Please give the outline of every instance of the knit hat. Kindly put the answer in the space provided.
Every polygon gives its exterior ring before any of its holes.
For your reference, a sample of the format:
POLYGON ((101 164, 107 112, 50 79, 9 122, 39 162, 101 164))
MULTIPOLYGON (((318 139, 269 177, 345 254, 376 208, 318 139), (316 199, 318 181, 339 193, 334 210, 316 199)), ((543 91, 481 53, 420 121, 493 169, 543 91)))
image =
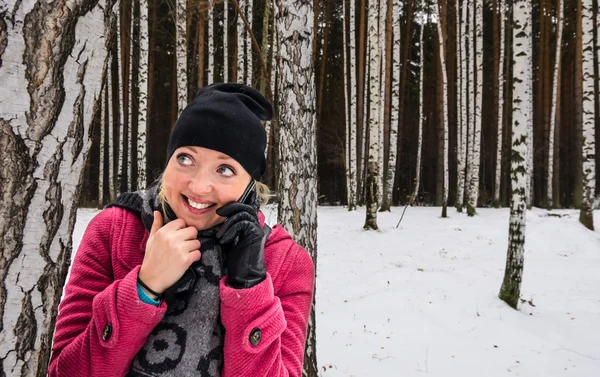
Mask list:
POLYGON ((264 174, 266 167, 265 151, 267 140, 266 132, 261 121, 270 120, 273 115, 272 106, 259 91, 243 84, 227 83, 216 83, 200 89, 196 97, 183 111, 177 121, 171 134, 168 149, 168 161, 176 149, 185 146, 197 146, 221 152, 236 160, 254 179, 259 179, 264 174))

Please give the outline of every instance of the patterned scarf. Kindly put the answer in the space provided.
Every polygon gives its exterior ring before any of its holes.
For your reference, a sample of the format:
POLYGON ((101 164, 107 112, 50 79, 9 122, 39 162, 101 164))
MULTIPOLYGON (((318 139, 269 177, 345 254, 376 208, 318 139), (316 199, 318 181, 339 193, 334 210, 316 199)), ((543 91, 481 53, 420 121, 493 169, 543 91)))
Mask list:
MULTIPOLYGON (((224 330, 220 318, 220 298, 219 281, 225 273, 224 262, 220 246, 214 237, 217 229, 214 228, 198 232, 198 238, 201 243, 201 259, 193 264, 179 281, 165 293, 168 309, 162 321, 157 325, 149 336, 145 344, 135 357, 128 375, 132 377, 161 376, 191 376, 212 377, 221 376, 223 360, 223 350, 224 330)), ((156 193, 158 185, 156 181, 151 187, 144 191, 121 194, 117 200, 109 206, 118 206, 132 211, 140 216, 146 229, 150 231, 153 220, 153 210, 159 210, 165 219, 176 219, 175 215, 167 205, 166 217, 156 193)))

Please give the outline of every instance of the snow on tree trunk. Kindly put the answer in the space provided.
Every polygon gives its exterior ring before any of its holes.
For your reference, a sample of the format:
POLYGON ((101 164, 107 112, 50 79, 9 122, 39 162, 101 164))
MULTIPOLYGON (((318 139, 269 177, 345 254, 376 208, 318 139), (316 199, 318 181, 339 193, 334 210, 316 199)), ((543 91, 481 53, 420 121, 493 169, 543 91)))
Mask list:
POLYGON ((590 230, 594 230, 593 217, 593 208, 595 193, 595 136, 594 132, 595 122, 595 112, 594 108, 595 104, 594 89, 594 49, 593 30, 594 26, 593 17, 593 7, 592 0, 582 0, 583 9, 582 16, 582 33, 583 39, 582 43, 583 97, 583 119, 582 136, 583 140, 582 157, 582 179, 583 195, 579 221, 590 230))
POLYGON ((224 13, 223 17, 224 17, 223 42, 223 82, 229 82, 229 52, 228 48, 229 16, 229 5, 228 0, 223 0, 224 13))
POLYGON ((553 84, 551 118, 549 134, 548 167, 547 190, 547 200, 549 208, 553 208, 556 204, 553 199, 554 199, 553 185, 554 179, 554 171, 555 157, 554 152, 556 121, 558 120, 560 103, 558 99, 560 88, 560 83, 561 77, 560 73, 561 69, 562 49, 563 19, 563 7, 561 0, 557 0, 557 21, 555 57, 553 84))
POLYGON ((423 39, 425 24, 421 24, 420 27, 419 46, 420 50, 419 54, 420 62, 419 91, 419 116, 418 143, 416 167, 415 187, 410 202, 412 205, 418 197, 420 183, 421 161, 422 155, 423 133, 423 128, 424 104, 423 100, 424 80, 424 60, 423 39))
POLYGON ((498 12, 500 16, 500 39, 499 43, 500 49, 499 55, 498 102, 498 112, 496 158, 495 177, 494 194, 494 201, 495 205, 499 206, 500 200, 501 171, 502 167, 502 146, 503 124, 504 92, 504 54, 505 32, 505 8, 503 0, 498 0, 497 2, 498 12))
MULTIPOLYGON (((312 3, 298 0, 279 0, 276 15, 279 49, 278 81, 279 107, 286 110, 278 112, 280 168, 279 173, 279 195, 278 218, 280 222, 296 241, 306 249, 312 257, 315 266, 317 266, 317 193, 316 110, 316 90, 314 80, 314 69, 312 56, 313 44, 313 26, 314 20, 312 3)), ((305 350, 303 375, 309 377, 318 377, 314 301, 308 325, 307 343, 305 350)))
MULTIPOLYGON (((253 60, 251 34, 248 30, 245 35, 246 35, 246 43, 245 41, 246 49, 246 83, 249 85, 253 85, 253 60)), ((246 18, 251 28, 253 24, 253 0, 247 0, 246 14, 246 18)))
POLYGON ((442 73, 443 97, 442 95, 443 122, 444 142, 443 157, 443 167, 441 167, 444 171, 443 205, 442 210, 442 217, 447 217, 448 185, 449 187, 448 176, 449 175, 448 168, 448 105, 448 87, 447 72, 445 58, 445 33, 442 29, 442 24, 443 20, 440 16, 440 7, 444 5, 438 0, 435 5, 436 19, 438 38, 438 44, 440 60, 440 66, 442 73))
POLYGON ((391 109, 390 132, 389 146, 388 169, 386 179, 384 198, 391 203, 393 192, 393 188, 395 180, 398 138, 400 95, 401 56, 401 36, 400 13, 400 3, 394 0, 392 11, 392 23, 393 27, 392 31, 393 47, 391 59, 392 65, 391 100, 392 98, 391 109))
POLYGON ((209 0, 208 3, 208 60, 207 81, 208 85, 212 84, 215 80, 216 70, 214 66, 214 11, 214 0, 209 0))
POLYGON ((139 40, 140 55, 138 75, 139 97, 139 101, 137 147, 138 171, 138 189, 146 187, 147 168, 146 157, 146 135, 147 129, 148 89, 148 61, 149 57, 148 53, 149 49, 148 18, 148 4, 147 0, 140 0, 140 42, 139 40))
POLYGON ((348 211, 356 209, 357 152, 356 148, 357 118, 357 109, 356 54, 355 28, 356 24, 356 7, 354 1, 349 1, 350 5, 350 28, 349 46, 350 54, 350 90, 349 113, 350 118, 349 125, 350 129, 349 146, 349 155, 348 168, 349 174, 348 178, 349 182, 348 194, 348 211))
POLYGON ((72 236, 84 167, 91 140, 89 132, 108 65, 107 48, 113 37, 104 32, 116 25, 115 8, 101 0, 60 0, 56 2, 9 0, 0 4, 0 13, 10 12, 11 17, 0 23, 0 80, 3 89, 0 93, 0 148, 7 158, 0 159, 0 235, 0 267, 0 340, 0 376, 44 376, 47 372, 57 310, 71 258, 72 236))
POLYGON ((467 61, 466 42, 467 35, 466 28, 468 7, 465 0, 462 7, 462 23, 457 13, 457 25, 460 25, 459 51, 460 61, 460 77, 459 81, 460 85, 460 121, 457 133, 457 194, 455 204, 458 212, 462 212, 464 200, 466 164, 467 141, 466 143, 468 117, 467 108, 469 105, 467 98, 468 82, 467 69, 468 59, 467 61))
MULTIPOLYGON (((244 23, 241 14, 237 13, 237 83, 246 83, 245 78, 246 76, 244 71, 245 63, 244 65, 245 49, 245 37, 246 31, 244 23)), ((239 11, 243 13, 246 6, 246 0, 238 0, 239 11)))
POLYGON ((188 100, 187 95, 188 86, 187 73, 187 28, 186 23, 187 19, 186 15, 187 11, 187 0, 176 0, 175 34, 176 46, 177 81, 177 93, 178 115, 182 112, 186 105, 188 100))
POLYGON ((467 212, 469 216, 475 216, 479 193, 479 180, 480 154, 482 119, 483 78, 483 0, 475 0, 474 39, 474 45, 475 65, 473 71, 475 74, 475 82, 476 86, 475 90, 473 103, 474 109, 472 144, 472 156, 470 160, 472 165, 471 170, 471 175, 469 183, 469 195, 468 199, 467 212))
POLYGON ((378 189, 380 169, 379 160, 379 138, 381 126, 379 112, 381 104, 380 97, 380 66, 381 62, 380 48, 382 47, 378 42, 378 28, 379 20, 378 13, 379 4, 376 0, 369 3, 368 24, 369 52, 369 73, 370 77, 368 81, 369 85, 369 122, 364 124, 369 124, 369 136, 367 168, 365 198, 366 202, 366 218, 364 229, 372 229, 377 230, 378 189))
POLYGON ((500 292, 499 297, 516 310, 519 302, 524 262, 525 229, 527 208, 526 201, 526 187, 529 180, 526 156, 530 146, 529 129, 533 127, 532 112, 533 108, 532 87, 532 31, 531 2, 527 0, 518 0, 514 2, 513 37, 513 104, 511 167, 511 187, 512 195, 510 203, 509 240, 504 278, 500 292))

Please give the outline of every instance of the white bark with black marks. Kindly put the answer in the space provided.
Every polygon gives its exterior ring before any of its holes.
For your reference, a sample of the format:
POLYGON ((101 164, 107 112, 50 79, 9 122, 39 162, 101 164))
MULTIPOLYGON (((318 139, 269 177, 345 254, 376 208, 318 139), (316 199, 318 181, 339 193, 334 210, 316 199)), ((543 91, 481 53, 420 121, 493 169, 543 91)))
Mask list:
POLYGON ((0 251, 0 340, 0 376, 43 376, 47 372, 56 315, 71 257, 72 233, 81 186, 80 182, 91 140, 89 132, 107 65, 107 42, 113 38, 105 34, 106 25, 113 25, 116 9, 102 0, 61 0, 51 3, 32 0, 23 1, 10 0, 0 5, 0 79, 3 88, 0 94, 0 148, 6 158, 0 159, 0 251))
POLYGON ((443 87, 442 104, 443 117, 444 149, 439 153, 443 153, 443 167, 440 167, 444 170, 443 186, 443 200, 442 217, 447 217, 446 210, 447 212, 448 193, 449 189, 448 152, 449 137, 448 130, 448 83, 445 56, 445 34, 442 29, 442 21, 440 15, 440 8, 443 4, 438 0, 435 6, 436 12, 438 39, 438 44, 440 60, 440 68, 442 71, 442 83, 443 87))
POLYGON ((224 14, 224 19, 223 26, 224 24, 223 35, 223 82, 229 82, 229 52, 228 48, 229 22, 229 4, 228 0, 223 0, 224 14))
POLYGON ((209 85, 216 81, 215 79, 216 71, 214 64, 214 16, 214 0, 209 0, 208 3, 208 40, 208 56, 207 79, 207 84, 209 85))
POLYGON ((530 179, 526 156, 531 142, 529 129, 533 128, 532 67, 532 31, 531 2, 527 0, 518 0, 514 2, 513 31, 513 70, 514 78, 513 82, 512 125, 511 178, 511 192, 509 230, 509 240, 504 278, 499 297, 516 310, 519 303, 524 261, 525 230, 527 206, 526 202, 527 190, 527 183, 530 179))
POLYGON ((187 0, 176 0, 175 25, 176 56, 177 74, 177 84, 178 114, 180 114, 187 105, 188 98, 187 55, 187 0))
MULTIPOLYGON (((253 61, 251 32, 246 30, 246 43, 245 41, 246 50, 245 54, 246 58, 246 84, 253 86, 253 61)), ((246 18, 251 28, 253 24, 253 0, 247 0, 246 13, 246 18)))
POLYGON ((497 0, 498 11, 500 18, 499 27, 500 25, 500 38, 499 45, 500 49, 499 54, 499 60, 498 95, 498 115, 496 149, 495 185, 494 186, 494 202, 499 205, 500 199, 501 174, 502 164, 503 119, 504 97, 504 55, 505 33, 505 7, 504 0, 497 0))
POLYGON ((467 99, 468 85, 468 72, 467 45, 466 41, 467 35, 467 27, 466 29, 468 7, 465 0, 461 9, 461 15, 463 19, 459 20, 459 10, 457 6, 457 25, 460 25, 459 44, 459 59, 460 63, 459 80, 459 95, 460 103, 459 126, 457 129, 457 191, 455 205, 458 211, 462 212, 464 201, 467 149, 468 110, 469 103, 467 99))
MULTIPOLYGON (((297 0, 279 0, 275 15, 278 34, 279 51, 278 78, 279 108, 286 110, 278 112, 280 166, 278 191, 280 195, 278 210, 278 220, 300 245, 304 247, 312 257, 314 265, 317 266, 317 189, 316 118, 316 90, 314 80, 314 70, 312 54, 313 46, 313 3, 297 0)), ((314 301, 308 325, 307 343, 305 348, 303 377, 318 377, 314 301)))
POLYGON ((420 30, 419 35, 419 53, 420 65, 419 88, 419 115, 418 138, 418 143, 416 167, 415 184, 412 196, 410 202, 412 205, 418 198, 419 189, 421 176, 420 177, 421 169, 422 148, 423 140, 423 122, 424 110, 423 112, 424 104, 423 100, 424 80, 424 61, 423 38, 425 25, 421 24, 419 27, 420 30))
POLYGON ((149 74, 148 70, 149 54, 148 13, 148 0, 140 0, 140 38, 139 43, 140 55, 138 76, 139 98, 138 126, 137 143, 137 157, 138 161, 137 184, 138 189, 146 187, 147 168, 146 157, 146 143, 147 121, 148 99, 148 78, 149 74))
POLYGON ((561 0, 557 0, 556 4, 557 8, 557 16, 555 56, 553 79, 552 105, 549 135, 548 163, 547 192, 547 204, 550 209, 555 206, 553 189, 555 156, 555 139, 556 125, 560 110, 560 103, 558 100, 558 96, 560 89, 560 76, 562 53, 562 43, 564 6, 561 0))
POLYGON ((386 179, 386 183, 385 187, 387 191, 384 195, 391 203, 393 194, 393 189, 395 180, 398 138, 399 119, 400 93, 401 57, 401 39, 400 10, 400 2, 393 2, 392 17, 393 46, 392 50, 391 99, 392 97, 391 108, 390 133, 389 147, 388 168, 386 179))
POLYGON ((472 143, 470 150, 473 153, 470 159, 471 169, 471 175, 468 184, 468 207, 467 209, 469 217, 475 215, 479 194, 480 149, 481 142, 483 85, 483 0, 475 0, 474 8, 475 12, 475 17, 471 19, 474 30, 474 39, 473 50, 475 64, 473 68, 474 77, 476 86, 474 90, 474 96, 471 100, 474 108, 473 115, 471 122, 473 126, 472 143))

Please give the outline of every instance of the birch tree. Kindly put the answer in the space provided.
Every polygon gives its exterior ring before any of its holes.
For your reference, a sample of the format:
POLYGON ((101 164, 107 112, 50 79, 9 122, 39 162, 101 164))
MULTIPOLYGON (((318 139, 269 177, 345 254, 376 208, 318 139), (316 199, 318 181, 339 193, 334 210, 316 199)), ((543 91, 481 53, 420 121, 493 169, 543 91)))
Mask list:
POLYGON ((369 85, 369 123, 369 142, 367 168, 365 197, 366 205, 366 218, 364 229, 370 229, 377 230, 378 187, 379 181, 379 146, 380 128, 381 126, 379 113, 380 101, 380 70, 381 58, 380 51, 381 45, 378 43, 379 5, 378 1, 369 1, 368 21, 369 65, 369 73, 370 77, 368 81, 369 85))
POLYGON ((475 210, 471 203, 473 202, 474 192, 473 186, 475 171, 474 147, 475 141, 475 87, 476 83, 475 76, 475 43, 474 33, 475 23, 473 2, 478 0, 463 0, 467 2, 467 23, 468 27, 466 35, 467 55, 467 101, 468 105, 467 136, 467 146, 466 153, 467 163, 465 185, 465 203, 467 207, 467 212, 469 216, 475 215, 475 210))
POLYGON ((98 99, 101 108, 100 115, 100 137, 99 142, 100 146, 99 151, 98 178, 98 207, 99 209, 103 208, 104 198, 104 167, 105 155, 106 149, 104 148, 106 135, 105 128, 106 114, 106 89, 105 91, 106 83, 106 77, 103 81, 98 99))
POLYGON ((380 204, 383 202, 383 191, 385 168, 384 161, 385 151, 384 153, 385 142, 384 129, 388 118, 384 116, 384 109, 388 103, 384 93, 389 92, 386 85, 389 69, 386 73, 387 57, 386 28, 386 16, 387 0, 379 0, 378 13, 378 47, 380 52, 379 75, 379 87, 380 103, 378 108, 379 122, 379 129, 378 145, 379 149, 378 156, 378 161, 379 171, 377 187, 377 203, 380 204))
POLYGON ((464 200, 466 167, 467 143, 468 113, 468 107, 470 104, 467 99, 469 75, 468 75, 467 40, 468 36, 467 29, 467 23, 468 9, 467 0, 463 0, 463 5, 461 8, 461 20, 458 20, 457 14, 457 25, 460 25, 459 49, 460 65, 459 83, 460 91, 460 120, 457 135, 457 194, 455 204, 458 212, 462 212, 464 200))
POLYGON ((187 28, 186 24, 187 0, 176 0, 175 35, 176 45, 177 83, 177 98, 178 110, 177 114, 181 114, 181 113, 187 104, 187 92, 188 88, 187 71, 187 28))
POLYGON ((475 82, 474 95, 472 103, 474 108, 472 124, 473 122, 473 127, 471 155, 470 159, 471 173, 469 183, 467 212, 469 216, 475 216, 479 193, 480 146, 481 140, 482 118, 483 70, 483 0, 475 0, 474 33, 474 49, 475 65, 473 70, 475 75, 475 82))
POLYGON ((420 177, 421 167, 423 137, 423 124, 424 110, 423 112, 424 104, 423 100, 424 82, 424 58, 423 39, 425 23, 420 24, 419 41, 419 45, 420 53, 419 51, 420 65, 419 88, 419 115, 418 138, 418 143, 416 167, 415 187, 414 188, 410 203, 413 204, 418 197, 421 175, 420 177))
POLYGON ((519 302, 524 262, 525 228, 527 207, 526 203, 527 185, 529 171, 526 157, 530 142, 528 129, 533 127, 532 112, 533 108, 532 87, 532 19, 531 2, 527 0, 515 0, 513 4, 514 9, 513 18, 513 70, 514 74, 513 87, 513 111, 511 165, 511 190, 508 251, 504 279, 498 296, 510 306, 516 310, 519 302))
MULTIPOLYGON (((278 210, 278 220, 287 229, 297 242, 305 248, 313 258, 314 265, 317 266, 317 197, 316 106, 316 90, 314 80, 314 64, 311 55, 314 41, 313 28, 314 19, 312 2, 297 0, 278 0, 277 15, 277 23, 279 47, 278 83, 279 107, 286 110, 278 112, 280 170, 278 190, 280 195, 278 210)), ((313 304, 308 325, 307 345, 305 349, 303 377, 318 377, 316 346, 316 318, 313 304)))
MULTIPOLYGON (((246 61, 246 83, 249 85, 253 85, 253 60, 251 35, 251 31, 247 30, 245 33, 246 38, 245 45, 246 49, 245 53, 246 61)), ((247 5, 246 6, 246 18, 248 22, 248 25, 253 25, 253 0, 245 0, 247 5)))
POLYGON ((147 168, 146 157, 146 143, 147 121, 148 99, 148 56, 149 46, 148 23, 148 4, 147 0, 139 0, 140 8, 140 39, 139 43, 140 55, 138 76, 139 96, 138 128, 137 141, 137 151, 138 169, 137 176, 138 182, 137 187, 142 188, 146 187, 147 168))
POLYGON ((356 86, 356 62, 355 37, 355 5, 354 1, 349 1, 350 27, 350 38, 347 37, 346 18, 346 5, 343 6, 343 24, 344 28, 343 32, 344 64, 345 71, 349 65, 348 71, 344 74, 346 94, 350 93, 348 98, 345 102, 347 108, 345 113, 347 118, 346 123, 347 128, 346 135, 346 171, 347 205, 349 212, 356 208, 355 196, 356 182, 356 86))
POLYGON ((8 158, 0 158, 0 235, 0 280, 0 340, 0 376, 44 376, 47 371, 57 310, 71 258, 72 238, 82 173, 90 143, 90 128, 107 68, 107 47, 112 38, 108 25, 116 25, 116 9, 103 1, 87 0, 53 3, 31 0, 19 1, 10 0, 0 3, 0 79, 3 86, 0 96, 0 148, 8 158))
POLYGON ((229 4, 228 0, 223 0, 224 13, 223 17, 224 17, 223 42, 223 82, 229 82, 229 53, 228 46, 229 24, 229 4))
POLYGON ((494 202, 495 206, 500 206, 500 195, 501 177, 502 163, 503 119, 504 97, 504 55, 505 33, 505 9, 504 0, 497 0, 496 5, 500 20, 499 24, 500 30, 498 69, 498 119, 497 128, 496 151, 495 181, 494 188, 494 202))
MULTIPOLYGON (((237 83, 246 83, 245 78, 246 76, 244 70, 245 41, 246 41, 245 35, 246 31, 244 23, 242 18, 240 14, 236 11, 237 17, 237 83)), ((246 0, 237 0, 238 4, 239 11, 244 12, 246 5, 246 0)))
POLYGON ((207 82, 207 86, 215 82, 215 78, 216 72, 214 64, 214 56, 215 52, 214 45, 214 0, 209 0, 208 3, 208 59, 207 82))
POLYGON ((443 153, 443 166, 440 168, 444 170, 443 192, 443 198, 442 217, 447 217, 448 185, 449 187, 448 176, 448 105, 448 83, 445 56, 445 25, 446 13, 444 8, 441 13, 439 9, 446 6, 442 2, 438 0, 435 6, 437 30, 438 34, 438 44, 440 60, 440 68, 442 72, 442 81, 443 90, 442 103, 443 119, 444 149, 439 153, 443 153))
POLYGON ((581 223, 589 229, 594 231, 593 216, 593 206, 595 194, 595 136, 594 132, 595 122, 595 115, 594 108, 595 104, 594 89, 594 49, 593 30, 594 26, 593 15, 593 4, 592 0, 582 0, 582 33, 583 39, 582 43, 583 101, 583 114, 582 137, 583 141, 582 156, 582 178, 583 196, 579 219, 581 223))
POLYGON ((556 28, 556 37, 555 60, 553 78, 552 105, 549 135, 548 162, 547 193, 547 199, 548 207, 553 209, 559 202, 554 198, 558 199, 558 192, 554 192, 555 181, 554 172, 554 168, 557 163, 555 147, 555 135, 557 128, 557 121, 559 120, 560 108, 561 69, 562 51, 563 17, 564 10, 561 0, 556 0, 557 11, 556 28))
POLYGON ((384 190, 382 209, 389 210, 392 201, 393 189, 395 180, 398 138, 400 97, 401 55, 400 57, 401 45, 400 10, 400 3, 397 1, 393 1, 392 12, 392 24, 393 26, 391 39, 393 40, 393 44, 392 55, 390 59, 392 63, 391 76, 391 111, 390 130, 388 166, 384 190))

